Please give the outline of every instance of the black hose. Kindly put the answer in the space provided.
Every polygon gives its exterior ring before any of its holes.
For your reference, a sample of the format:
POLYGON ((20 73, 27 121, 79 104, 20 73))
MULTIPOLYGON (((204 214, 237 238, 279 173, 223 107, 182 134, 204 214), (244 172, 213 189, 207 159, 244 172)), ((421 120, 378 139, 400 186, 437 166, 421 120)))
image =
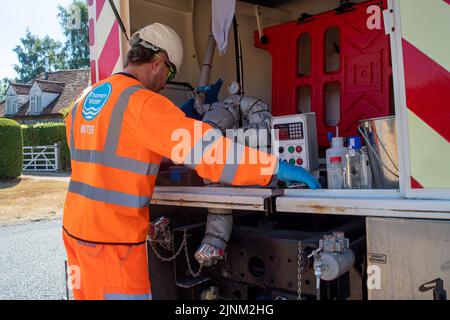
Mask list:
POLYGON ((244 79, 244 69, 242 51, 242 43, 241 38, 239 32, 239 26, 237 22, 236 16, 234 16, 233 22, 235 29, 234 36, 235 40, 236 56, 237 63, 236 61, 237 77, 238 77, 237 81, 240 85, 241 89, 241 93, 243 96, 245 92, 244 79))
POLYGON ((236 80, 241 86, 241 74, 240 63, 239 44, 239 38, 237 21, 236 16, 234 16, 233 21, 234 36, 235 50, 236 70, 236 80))
POLYGON ((129 37, 128 37, 126 29, 120 16, 113 0, 109 0, 109 2, 110 4, 117 21, 118 21, 120 27, 127 40, 128 41, 129 41, 129 37))
POLYGON ((242 77, 241 82, 241 91, 242 95, 245 95, 245 91, 244 68, 243 58, 242 49, 242 42, 240 36, 239 38, 240 58, 241 76, 242 77))

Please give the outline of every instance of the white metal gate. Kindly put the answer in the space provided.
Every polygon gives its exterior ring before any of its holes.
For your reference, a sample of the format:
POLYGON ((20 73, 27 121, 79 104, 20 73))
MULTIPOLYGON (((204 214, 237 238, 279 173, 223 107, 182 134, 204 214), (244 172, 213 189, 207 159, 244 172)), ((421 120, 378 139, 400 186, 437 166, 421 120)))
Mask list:
POLYGON ((23 171, 34 171, 55 172, 59 171, 59 167, 60 149, 58 143, 51 146, 23 146, 23 171))

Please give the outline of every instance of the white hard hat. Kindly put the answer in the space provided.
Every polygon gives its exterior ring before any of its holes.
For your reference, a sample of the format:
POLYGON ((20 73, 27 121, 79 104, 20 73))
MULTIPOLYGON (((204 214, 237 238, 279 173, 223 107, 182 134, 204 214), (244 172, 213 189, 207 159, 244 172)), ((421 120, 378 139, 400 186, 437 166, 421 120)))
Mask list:
POLYGON ((183 61, 183 47, 182 42, 178 34, 170 27, 166 25, 159 23, 154 23, 140 30, 136 33, 142 41, 140 44, 146 47, 155 51, 163 50, 166 52, 170 62, 175 65, 177 73, 179 72, 183 61))

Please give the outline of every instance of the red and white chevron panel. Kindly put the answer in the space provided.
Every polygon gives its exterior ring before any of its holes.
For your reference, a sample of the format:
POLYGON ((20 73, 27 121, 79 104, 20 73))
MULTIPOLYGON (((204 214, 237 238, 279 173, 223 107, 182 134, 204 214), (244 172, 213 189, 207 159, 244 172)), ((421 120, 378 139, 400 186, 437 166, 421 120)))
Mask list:
MULTIPOLYGON (((119 25, 114 15, 112 8, 107 0, 88 0, 89 12, 89 35, 91 62, 91 69, 92 83, 95 83, 108 77, 114 73, 118 72, 122 69, 121 48, 121 35, 119 25)), ((120 0, 114 0, 119 11, 120 5, 120 0)))
POLYGON ((449 36, 450 26, 450 0, 399 0, 402 26, 402 45, 405 76, 406 100, 408 123, 411 189, 450 189, 450 67, 450 40, 449 36))

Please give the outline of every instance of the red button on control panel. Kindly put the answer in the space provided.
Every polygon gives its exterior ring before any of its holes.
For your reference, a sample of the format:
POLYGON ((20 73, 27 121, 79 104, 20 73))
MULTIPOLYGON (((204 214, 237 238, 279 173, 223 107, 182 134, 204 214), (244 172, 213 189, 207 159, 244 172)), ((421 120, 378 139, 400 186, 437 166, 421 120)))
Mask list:
POLYGON ((301 153, 303 150, 301 146, 297 146, 296 149, 297 153, 301 153))
POLYGON ((303 159, 299 158, 298 160, 297 158, 297 164, 301 166, 301 164, 302 166, 304 162, 303 159))

